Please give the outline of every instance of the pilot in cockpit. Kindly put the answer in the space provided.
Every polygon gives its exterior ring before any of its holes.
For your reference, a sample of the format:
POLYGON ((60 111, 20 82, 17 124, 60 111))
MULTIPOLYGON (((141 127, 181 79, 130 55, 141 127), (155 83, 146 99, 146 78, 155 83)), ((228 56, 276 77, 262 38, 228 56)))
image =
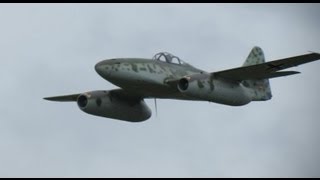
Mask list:
POLYGON ((166 62, 171 63, 172 63, 172 56, 168 54, 163 55, 165 56, 166 62))

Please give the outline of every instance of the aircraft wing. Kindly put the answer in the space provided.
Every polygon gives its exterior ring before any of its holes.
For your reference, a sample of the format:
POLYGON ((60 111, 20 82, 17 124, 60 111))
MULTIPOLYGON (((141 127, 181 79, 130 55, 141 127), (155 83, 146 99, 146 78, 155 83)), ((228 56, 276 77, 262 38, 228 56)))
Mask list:
POLYGON ((64 102, 77 101, 77 97, 81 94, 74 94, 70 95, 65 95, 61 96, 47 97, 46 97, 42 99, 53 101, 59 101, 64 102))
MULTIPOLYGON (((114 96, 116 96, 118 98, 129 100, 134 100, 141 99, 144 97, 135 93, 126 91, 122 89, 114 89, 112 90, 107 91, 114 96)), ((77 101, 78 96, 82 93, 78 93, 79 94, 63 95, 60 96, 46 97, 42 99, 53 101, 66 102, 77 101)), ((87 94, 85 93, 83 93, 83 94, 87 94)))
POLYGON ((261 79, 272 78, 290 75, 296 74, 301 72, 293 71, 280 71, 281 70, 307 63, 320 59, 320 54, 318 53, 309 53, 311 54, 306 54, 298 56, 281 59, 263 63, 255 65, 247 66, 231 69, 226 70, 212 73, 210 74, 216 77, 221 77, 227 79, 239 81, 251 79, 261 79))

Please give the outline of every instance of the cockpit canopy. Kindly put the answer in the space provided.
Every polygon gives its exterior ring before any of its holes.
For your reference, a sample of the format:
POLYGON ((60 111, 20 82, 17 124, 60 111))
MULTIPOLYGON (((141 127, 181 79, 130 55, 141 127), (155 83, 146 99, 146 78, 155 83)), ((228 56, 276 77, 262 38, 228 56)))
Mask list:
POLYGON ((171 54, 172 53, 165 52, 162 52, 155 54, 152 59, 155 60, 156 60, 168 63, 180 65, 187 66, 191 66, 192 68, 192 66, 182 60, 178 57, 171 54))

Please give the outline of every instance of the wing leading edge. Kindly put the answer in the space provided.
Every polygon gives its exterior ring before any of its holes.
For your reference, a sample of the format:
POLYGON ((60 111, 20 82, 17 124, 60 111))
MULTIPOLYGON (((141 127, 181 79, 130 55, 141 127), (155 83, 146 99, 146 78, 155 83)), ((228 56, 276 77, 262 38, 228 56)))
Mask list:
POLYGON ((278 77, 291 75, 300 73, 301 72, 293 71, 280 71, 281 70, 289 68, 314 61, 319 60, 320 58, 320 54, 318 53, 309 53, 311 54, 306 54, 298 56, 281 59, 263 63, 255 65, 248 66, 236 68, 226 70, 212 73, 210 74, 216 77, 221 77, 227 79, 239 81, 245 80, 256 79, 261 79, 274 78, 278 77))

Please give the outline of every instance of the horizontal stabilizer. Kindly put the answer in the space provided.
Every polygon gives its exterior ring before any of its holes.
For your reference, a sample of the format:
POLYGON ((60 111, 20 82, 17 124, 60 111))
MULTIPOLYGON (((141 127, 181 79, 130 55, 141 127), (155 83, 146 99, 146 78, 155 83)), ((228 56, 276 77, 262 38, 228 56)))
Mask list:
POLYGON ((266 74, 262 76, 259 77, 258 75, 256 79, 267 79, 274 78, 278 77, 292 75, 301 73, 297 71, 279 71, 281 72, 276 72, 268 74, 266 74))
POLYGON ((257 79, 272 78, 290 75, 300 73, 298 72, 292 71, 276 72, 278 71, 296 66, 314 61, 319 60, 320 58, 320 54, 318 53, 310 53, 312 54, 308 54, 292 57, 282 59, 263 63, 259 64, 242 67, 216 72, 210 73, 214 76, 232 80, 240 81, 244 80, 257 79))
POLYGON ((50 97, 46 97, 42 99, 53 101, 68 102, 73 101, 77 101, 77 97, 81 94, 74 94, 70 95, 58 96, 50 97))

